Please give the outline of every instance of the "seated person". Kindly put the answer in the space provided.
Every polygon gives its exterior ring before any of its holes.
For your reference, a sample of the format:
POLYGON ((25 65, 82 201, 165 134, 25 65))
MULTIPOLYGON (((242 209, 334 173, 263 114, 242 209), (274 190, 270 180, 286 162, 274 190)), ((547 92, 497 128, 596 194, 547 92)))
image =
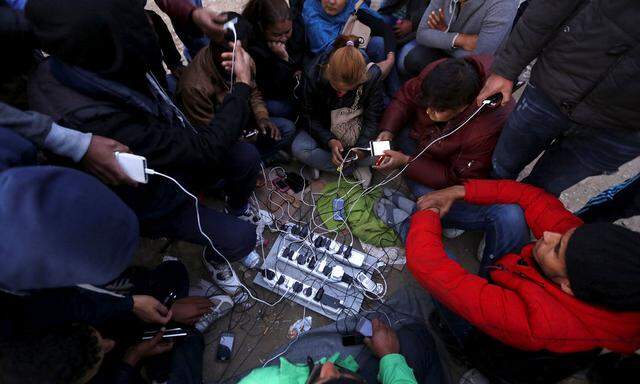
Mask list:
POLYGON ((517 2, 510 0, 432 0, 424 13, 417 31, 416 38, 418 45, 408 53, 402 65, 410 76, 415 76, 427 65, 434 61, 444 57, 452 57, 459 58, 471 55, 486 54, 493 55, 510 31, 517 11, 517 2))
POLYGON ((396 65, 401 76, 407 76, 407 72, 403 65, 405 58, 410 51, 417 46, 416 37, 416 32, 421 19, 430 1, 420 0, 386 0, 378 11, 387 24, 391 25, 400 50, 397 55, 396 65))
MULTIPOLYGON (((43 62, 32 76, 30 84, 30 101, 33 108, 72 128, 114 139, 128 146, 131 152, 146 157, 148 168, 171 175, 189 188, 203 188, 224 181, 226 196, 226 214, 202 206, 198 208, 203 228, 209 234, 216 249, 230 261, 244 259, 247 265, 254 266, 260 259, 255 252, 256 232, 262 222, 257 211, 248 203, 260 171, 259 156, 253 145, 237 141, 247 123, 251 59, 241 47, 237 48, 235 69, 238 81, 209 125, 196 128, 190 125, 149 73, 149 68, 160 65, 161 56, 143 8, 125 0, 102 1, 88 6, 77 0, 61 3, 48 0, 35 0, 28 3, 26 12, 43 47, 51 56, 43 62)), ((196 224, 194 202, 172 182, 152 175, 149 184, 136 187, 120 187, 114 190, 138 216, 142 236, 167 237, 210 246, 196 224)), ((210 249, 205 254, 206 264, 214 280, 232 293, 239 290, 239 279, 219 254, 210 249)))
POLYGON ((256 384, 268 382, 305 383, 314 384, 327 383, 340 383, 361 384, 379 382, 383 384, 444 383, 445 376, 435 349, 435 343, 424 324, 410 324, 402 326, 397 332, 378 319, 374 319, 372 323, 373 333, 371 338, 365 338, 365 344, 369 347, 367 351, 358 353, 358 361, 350 355, 342 357, 339 351, 332 356, 314 359, 319 344, 327 345, 327 340, 333 337, 323 332, 302 336, 298 343, 288 355, 306 356, 306 364, 293 364, 283 357, 280 358, 280 364, 255 369, 240 381, 239 384, 256 384), (310 349, 305 351, 299 349, 310 349))
POLYGON ((131 291, 147 293, 121 296, 115 293, 108 294, 76 288, 67 288, 41 291, 31 296, 14 299, 12 307, 19 323, 9 338, 0 343, 0 374, 5 382, 49 382, 84 383, 93 377, 91 383, 143 383, 139 367, 145 364, 147 376, 156 382, 188 383, 200 383, 202 379, 202 358, 204 350, 204 339, 199 329, 190 328, 211 309, 212 304, 207 297, 188 297, 189 281, 186 268, 179 261, 167 260, 153 270, 137 268, 136 272, 126 275, 131 291), (168 342, 162 338, 162 331, 151 340, 140 341, 144 331, 158 329, 164 325, 168 328, 178 326, 188 331, 188 336, 168 342), (172 291, 178 298, 169 309, 156 298, 163 299, 172 291), (45 310, 47 317, 41 316, 45 310))
MULTIPOLYGON (((306 131, 301 131, 296 137, 292 145, 293 154, 302 163, 323 171, 332 172, 342 165, 348 149, 356 147, 368 147, 370 141, 374 139, 382 110, 383 104, 381 77, 382 72, 379 66, 374 64, 367 65, 364 55, 358 48, 358 38, 354 36, 342 36, 335 41, 333 51, 320 55, 311 63, 306 72, 303 106, 304 120, 306 131)), ((349 156, 357 154, 360 165, 368 171, 367 153, 361 150, 352 150, 349 156)))
POLYGON ((247 50, 256 64, 256 80, 257 86, 265 100, 269 115, 294 120, 298 116, 300 100, 302 93, 301 77, 306 46, 304 32, 304 25, 299 14, 294 14, 285 0, 250 0, 244 8, 243 15, 252 25, 253 35, 247 50))
MULTIPOLYGON (((229 41, 225 40, 220 43, 212 42, 197 54, 186 68, 178 85, 177 98, 181 107, 189 121, 196 127, 207 126, 221 110, 227 95, 231 93, 232 86, 230 76, 222 65, 223 61, 222 53, 231 51, 229 41)), ((248 132, 258 129, 257 138, 253 137, 256 146, 264 161, 274 155, 280 150, 288 147, 295 134, 295 126, 293 122, 287 119, 278 117, 270 117, 261 93, 253 81, 250 82, 251 89, 249 122, 244 129, 248 132)), ((238 18, 236 29, 238 42, 242 42, 242 46, 247 46, 251 32, 251 26, 246 20, 236 13, 226 13, 228 19, 238 18)), ((227 33, 226 37, 233 42, 233 34, 227 33)))
MULTIPOLYGON (((416 198, 434 190, 457 184, 462 180, 473 178, 488 178, 491 167, 491 156, 502 128, 514 106, 513 102, 497 107, 485 107, 456 132, 427 147, 434 140, 451 132, 474 114, 477 110, 475 99, 484 81, 492 59, 487 56, 471 56, 463 59, 442 59, 426 67, 419 76, 409 80, 395 96, 382 118, 378 140, 396 140, 395 144, 400 147, 401 151, 389 151, 378 169, 387 170, 406 168, 406 179, 411 191, 416 198), (421 156, 413 157, 424 150, 421 156)), ((484 207, 457 204, 447 216, 445 222, 446 228, 485 230, 487 234, 487 245, 484 250, 484 265, 528 240, 528 231, 519 207, 500 206, 484 207), (505 219, 500 221, 496 217, 505 219)), ((398 227, 401 238, 406 238, 409 220, 398 227)), ((408 218, 412 212, 407 212, 401 219, 408 218)))
MULTIPOLYGON (((545 351, 558 354, 588 351, 604 348, 623 354, 633 354, 640 346, 640 234, 613 224, 585 224, 567 210, 557 198, 538 188, 513 181, 501 180, 470 180, 461 185, 454 186, 422 196, 418 203, 420 211, 414 214, 407 242, 407 265, 420 284, 441 304, 481 332, 509 346, 526 351, 545 351), (501 258, 491 270, 488 278, 481 278, 467 271, 446 253, 441 237, 440 217, 445 215, 454 202, 462 199, 471 204, 517 204, 522 207, 528 224, 537 240, 528 244, 519 253, 511 253, 501 258)), ((465 327, 456 327, 451 330, 463 344, 468 334, 465 327)))
MULTIPOLYGON (((310 51, 315 56, 333 49, 333 43, 342 33, 346 22, 353 13, 359 0, 313 0, 304 2, 302 15, 310 51)), ((369 8, 366 4, 362 4, 356 14, 359 21, 371 29, 371 34, 369 42, 366 48, 366 54, 369 61, 380 63, 384 61, 389 62, 389 69, 383 72, 389 98, 401 85, 394 67, 396 43, 391 27, 386 25, 379 14, 369 8)))

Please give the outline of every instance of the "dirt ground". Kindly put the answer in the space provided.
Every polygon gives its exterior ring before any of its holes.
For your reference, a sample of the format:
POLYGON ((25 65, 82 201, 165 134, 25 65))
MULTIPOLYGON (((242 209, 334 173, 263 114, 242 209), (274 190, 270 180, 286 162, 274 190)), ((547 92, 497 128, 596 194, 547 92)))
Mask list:
MULTIPOLYGON (((238 375, 260 365, 272 356, 272 352, 280 346, 289 342, 287 332, 290 325, 302 317, 303 311, 302 307, 287 300, 274 307, 269 307, 257 304, 250 308, 236 308, 232 314, 220 319, 205 336, 206 346, 204 361, 204 375, 205 383, 218 383, 238 375), (232 331, 236 335, 233 358, 229 362, 221 363, 215 360, 215 351, 222 331, 232 331)), ((188 266, 193 281, 207 277, 200 262, 201 248, 190 244, 180 242, 171 244, 165 240, 152 241, 144 238, 136 257, 138 264, 151 265, 159 260, 163 255, 168 254, 178 257, 188 266)), ((563 193, 561 199, 570 210, 578 210, 591 196, 640 172, 640 157, 622 167, 615 174, 592 177, 583 181, 563 193)), ((477 233, 465 233, 459 238, 446 241, 447 246, 452 253, 457 255, 467 268, 474 268, 477 264, 474 257, 481 235, 477 233)), ((393 268, 386 268, 384 272, 387 277, 390 295, 401 285, 413 279, 407 271, 399 271, 393 268)), ((205 5, 219 11, 241 11, 245 0, 205 0, 205 5)), ((260 297, 271 302, 277 299, 276 295, 257 287, 254 292, 260 297)), ((640 232, 640 216, 625 220, 623 224, 640 232)), ((312 312, 313 327, 329 324, 329 320, 312 312)), ((249 285, 254 273, 241 271, 242 277, 249 285)), ((173 32, 171 25, 166 17, 150 1, 148 5, 162 15, 173 32)), ((453 377, 458 378, 461 372, 458 367, 451 366, 453 377)), ((182 45, 176 37, 176 41, 181 51, 182 45)), ((268 239, 273 240, 275 235, 268 235, 268 239)), ((211 201, 214 206, 220 202, 211 201)))

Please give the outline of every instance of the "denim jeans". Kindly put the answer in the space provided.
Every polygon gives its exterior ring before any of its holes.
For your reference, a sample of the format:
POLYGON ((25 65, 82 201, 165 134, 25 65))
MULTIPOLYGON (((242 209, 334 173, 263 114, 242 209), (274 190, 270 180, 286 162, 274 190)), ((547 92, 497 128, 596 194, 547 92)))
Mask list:
POLYGON ((418 76, 426 66, 435 61, 450 56, 446 51, 440 49, 428 47, 418 44, 416 44, 410 51, 404 54, 402 61, 402 65, 406 76, 413 77, 418 76))
MULTIPOLYGON (((337 167, 332 161, 332 156, 331 152, 320 147, 314 138, 310 134, 305 131, 300 131, 293 141, 292 150, 294 157, 304 164, 317 169, 328 172, 335 172, 337 167)), ((368 157, 358 161, 357 166, 366 166, 370 165, 371 159, 368 157)))
POLYGON ((640 215, 640 173, 626 181, 602 192, 588 201, 586 205, 575 214, 586 222, 613 222, 619 219, 640 215))
POLYGON ((266 99, 265 103, 270 116, 273 118, 274 117, 284 118, 293 121, 296 119, 297 102, 290 101, 270 99, 266 99))
MULTIPOLYGON (((476 205, 467 203, 463 201, 458 201, 453 204, 449 212, 443 217, 442 222, 443 227, 467 230, 480 230, 485 232, 485 245, 479 271, 480 276, 486 276, 488 267, 501 257, 509 253, 518 251, 531 240, 529 230, 522 208, 518 205, 513 204, 476 205)), ((412 155, 416 153, 416 146, 414 141, 408 137, 409 126, 401 131, 395 143, 404 153, 412 155)), ((411 191, 416 198, 433 191, 434 189, 409 179, 405 179, 411 191)), ((409 228, 409 219, 402 224, 399 236, 406 241, 409 228)))
POLYGON ((618 167, 640 155, 640 132, 628 131, 606 127, 590 127, 573 122, 556 106, 549 96, 530 83, 526 88, 515 109, 511 114, 501 134, 493 155, 493 176, 497 178, 515 179, 526 166, 544 152, 529 175, 523 181, 529 184, 536 185, 557 196, 563 191, 587 177, 617 171, 618 167))
POLYGON ((290 120, 280 117, 270 117, 270 119, 278 128, 281 134, 281 139, 277 141, 271 138, 268 133, 265 135, 260 133, 255 144, 260 154, 260 156, 264 161, 270 158, 280 150, 286 150, 292 142, 295 136, 296 128, 295 124, 290 120))

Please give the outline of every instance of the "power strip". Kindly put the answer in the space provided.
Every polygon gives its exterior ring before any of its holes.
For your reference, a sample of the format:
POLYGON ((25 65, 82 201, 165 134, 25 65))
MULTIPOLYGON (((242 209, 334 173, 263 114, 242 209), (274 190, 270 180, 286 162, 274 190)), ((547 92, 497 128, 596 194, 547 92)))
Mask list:
POLYGON ((273 269, 265 269, 261 271, 261 278, 271 289, 281 294, 289 293, 289 298, 303 305, 308 306, 319 312, 329 312, 337 317, 344 307, 342 301, 326 293, 324 287, 315 287, 312 285, 299 281, 292 277, 273 269))
POLYGON ((298 242, 303 242, 307 245, 321 251, 325 251, 338 261, 361 269, 366 259, 366 255, 358 250, 354 250, 352 246, 337 242, 327 237, 320 235, 309 234, 309 230, 308 227, 301 227, 292 223, 288 223, 284 225, 288 232, 287 236, 290 240, 298 242), (307 238, 311 238, 310 242, 307 238))
POLYGON ((278 258, 282 261, 292 266, 312 275, 321 281, 338 285, 345 289, 350 287, 353 282, 353 276, 346 273, 342 267, 333 263, 323 254, 320 258, 310 249, 304 245, 296 245, 295 250, 293 243, 278 252, 278 258))

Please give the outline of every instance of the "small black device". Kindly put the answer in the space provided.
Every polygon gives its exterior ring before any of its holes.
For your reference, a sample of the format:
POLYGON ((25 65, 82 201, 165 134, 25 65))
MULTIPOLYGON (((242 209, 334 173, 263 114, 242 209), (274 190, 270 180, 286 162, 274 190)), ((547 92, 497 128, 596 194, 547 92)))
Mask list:
POLYGON ((285 191, 289 189, 290 189, 290 187, 287 181, 287 179, 277 179, 274 181, 274 185, 281 191, 285 191))
POLYGON ((245 139, 250 139, 257 135, 259 133, 257 129, 255 129, 251 130, 243 131, 242 134, 245 139))
POLYGON ((360 334, 351 334, 347 335, 343 335, 342 338, 342 345, 346 347, 347 346, 352 346, 359 345, 363 344, 364 338, 364 336, 360 334))
POLYGON ((176 295, 175 291, 171 291, 163 301, 163 305, 169 310, 176 299, 177 297, 177 293, 176 295))
MULTIPOLYGON (((174 327, 176 328, 166 329, 164 332, 162 339, 166 340, 171 339, 179 338, 187 336, 188 334, 187 330, 179 327, 174 327)), ((151 339, 161 330, 158 329, 154 330, 145 331, 141 339, 144 341, 151 339)))
POLYGON ((286 181, 289 187, 292 190, 296 193, 297 193, 301 192, 305 183, 304 179, 298 174, 291 172, 287 172, 286 175, 286 181))
POLYGON ((217 361, 227 361, 231 359, 232 355, 234 340, 234 334, 230 332, 223 332, 221 335, 219 344, 217 349, 216 356, 217 361))

